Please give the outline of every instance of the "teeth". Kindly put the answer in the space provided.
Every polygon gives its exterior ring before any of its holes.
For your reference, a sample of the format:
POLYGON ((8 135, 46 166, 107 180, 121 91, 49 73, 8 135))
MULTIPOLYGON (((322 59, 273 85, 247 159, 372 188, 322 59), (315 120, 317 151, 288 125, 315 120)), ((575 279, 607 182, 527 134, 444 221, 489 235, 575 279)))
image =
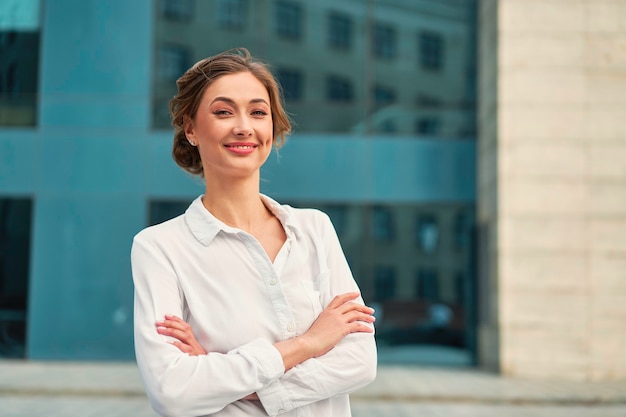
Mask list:
POLYGON ((254 148, 254 146, 246 145, 231 146, 233 145, 229 146, 237 149, 250 149, 254 148))

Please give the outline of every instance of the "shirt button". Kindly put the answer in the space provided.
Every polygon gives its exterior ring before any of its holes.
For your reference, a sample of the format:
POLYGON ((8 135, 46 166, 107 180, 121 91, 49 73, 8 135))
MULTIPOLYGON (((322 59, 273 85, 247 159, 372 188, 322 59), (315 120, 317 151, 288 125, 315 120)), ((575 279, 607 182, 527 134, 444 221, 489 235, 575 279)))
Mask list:
POLYGON ((272 285, 276 285, 277 281, 276 279, 271 279, 270 284, 272 285))
POLYGON ((292 332, 293 331, 295 326, 291 323, 287 326, 287 330, 290 332, 292 332))

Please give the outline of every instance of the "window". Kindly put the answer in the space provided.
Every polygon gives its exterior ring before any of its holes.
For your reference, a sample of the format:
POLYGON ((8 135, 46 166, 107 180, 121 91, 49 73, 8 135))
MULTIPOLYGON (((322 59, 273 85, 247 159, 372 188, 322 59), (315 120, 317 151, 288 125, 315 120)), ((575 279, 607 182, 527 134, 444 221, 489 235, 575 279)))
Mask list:
POLYGON ((279 36, 292 39, 299 39, 302 37, 303 15, 302 7, 300 4, 285 0, 280 0, 276 2, 276 31, 279 36))
POLYGON ((417 134, 426 135, 436 135, 440 133, 440 122, 438 118, 434 117, 422 117, 417 120, 415 129, 417 134))
POLYGON ((284 99, 287 101, 297 101, 303 99, 303 78, 302 73, 298 70, 279 68, 276 75, 283 90, 284 99))
POLYGON ((468 249, 470 245, 472 221, 470 212, 466 210, 458 212, 455 217, 454 224, 454 243, 456 248, 460 250, 463 249, 468 249))
POLYGON ((375 300, 381 301, 394 298, 396 291, 396 275, 395 268, 390 266, 376 266, 374 268, 374 272, 375 300))
POLYGON ((416 280, 416 295, 417 297, 426 301, 434 302, 439 301, 439 289, 438 274, 436 269, 426 267, 418 268, 416 280))
POLYGON ((149 203, 149 224, 150 226, 158 224, 183 214, 191 202, 185 201, 162 201, 156 200, 149 203))
POLYGON ((437 33, 426 31, 419 32, 419 57, 422 68, 429 70, 435 71, 442 70, 444 63, 444 41, 441 35, 437 33))
POLYGON ((438 245, 439 233, 437 221, 434 215, 428 214, 423 214, 418 217, 416 235, 418 246, 423 253, 432 253, 436 251, 438 245))
POLYGON ((32 201, 28 199, 0 198, 0 357, 24 357, 25 353, 26 321, 26 313, 28 309, 29 256, 30 258, 32 201))
POLYGON ((373 99, 376 107, 378 108, 388 106, 396 101, 396 96, 395 92, 392 88, 376 84, 373 89, 373 99))
POLYGON ((344 235, 347 229, 348 213, 348 207, 344 205, 330 205, 325 207, 324 207, 323 211, 329 216, 332 222, 334 227, 337 234, 340 238, 344 235))
POLYGON ((372 211, 372 237, 377 241, 392 241, 395 236, 393 213, 388 207, 374 207, 372 211))
POLYGON ((173 20, 187 20, 191 19, 193 12, 193 0, 161 0, 160 3, 161 9, 161 13, 166 19, 173 20))
POLYGON ((39 65, 40 45, 40 18, 41 0, 14 0, 9 2, 4 1, 0 7, 0 126, 33 126, 37 123, 39 65))
POLYGON ((353 100, 353 91, 352 84, 350 80, 346 78, 338 76, 329 76, 327 79, 327 97, 329 101, 342 102, 349 102, 353 100))
POLYGON ((396 31, 391 25, 379 23, 375 23, 373 34, 374 37, 373 42, 373 53, 375 57, 385 59, 392 59, 396 57, 396 31))
POLYGON ((216 16, 219 26, 226 29, 242 29, 245 27, 247 12, 247 5, 246 0, 218 0, 217 5, 217 11, 216 16))
POLYGON ((15 30, 9 30, 7 31, 0 31, 0 48, 2 48, 10 46, 14 44, 17 37, 17 34, 15 30))
POLYGON ((455 274, 454 289, 454 302, 459 305, 463 305, 466 304, 466 272, 458 272, 455 274))
POLYGON ((350 16, 337 12, 331 12, 328 16, 328 45, 333 48, 347 50, 351 48, 352 44, 352 20, 350 16))
POLYGON ((175 46, 163 46, 159 48, 157 58, 158 63, 157 68, 157 76, 160 81, 175 81, 186 71, 190 64, 190 53, 185 47, 175 46))
POLYGON ((17 70, 17 62, 13 62, 8 66, 6 80, 6 90, 3 91, 10 97, 16 97, 19 95, 20 89, 17 75, 18 71, 17 70))

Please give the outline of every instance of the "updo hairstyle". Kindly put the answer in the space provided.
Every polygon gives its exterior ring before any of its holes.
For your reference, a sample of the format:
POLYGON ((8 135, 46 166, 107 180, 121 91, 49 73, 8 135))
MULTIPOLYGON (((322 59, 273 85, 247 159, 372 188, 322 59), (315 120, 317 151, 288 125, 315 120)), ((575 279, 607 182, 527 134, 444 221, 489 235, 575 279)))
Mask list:
POLYGON ((169 101, 169 110, 174 129, 173 158, 178 165, 190 173, 196 175, 204 176, 203 167, 198 148, 190 144, 185 135, 185 121, 195 117, 204 93, 209 85, 221 76, 244 72, 249 72, 253 75, 266 87, 269 96, 273 125, 273 146, 277 148, 283 145, 286 135, 291 132, 291 123, 284 109, 279 85, 270 71, 265 64, 252 58, 248 50, 244 48, 235 48, 199 61, 186 71, 177 81, 178 93, 169 101))

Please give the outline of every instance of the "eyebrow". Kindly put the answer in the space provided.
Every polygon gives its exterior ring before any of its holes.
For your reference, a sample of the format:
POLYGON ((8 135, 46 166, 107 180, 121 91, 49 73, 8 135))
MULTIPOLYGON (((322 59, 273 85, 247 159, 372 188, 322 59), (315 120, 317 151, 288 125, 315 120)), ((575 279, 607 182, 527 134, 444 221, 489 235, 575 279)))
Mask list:
MULTIPOLYGON (((214 98, 211 103, 212 104, 218 101, 225 102, 232 105, 236 105, 233 99, 227 97, 219 96, 215 98, 214 98)), ((254 98, 256 99, 251 99, 250 102, 251 104, 260 103, 264 103, 269 106, 269 104, 265 99, 261 98, 254 98)))

